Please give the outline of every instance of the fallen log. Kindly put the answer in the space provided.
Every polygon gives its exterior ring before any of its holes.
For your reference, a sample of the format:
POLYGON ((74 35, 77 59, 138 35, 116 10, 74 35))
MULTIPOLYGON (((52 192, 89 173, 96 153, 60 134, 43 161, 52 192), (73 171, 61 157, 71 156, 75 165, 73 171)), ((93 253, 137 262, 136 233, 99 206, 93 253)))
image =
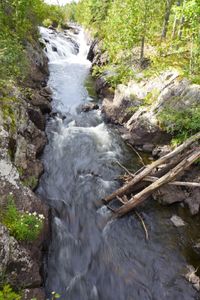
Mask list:
POLYGON ((163 185, 168 183, 173 180, 176 176, 186 169, 194 162, 199 158, 200 158, 200 148, 191 155, 182 160, 180 163, 166 174, 154 182, 150 185, 134 196, 125 204, 116 211, 115 212, 116 217, 120 217, 131 211, 132 209, 149 197, 152 193, 158 189, 163 185))
MULTIPOLYGON (((200 183, 194 182, 186 182, 178 181, 175 181, 167 183, 170 185, 181 186, 183 186, 195 188, 196 187, 200 187, 200 183)), ((127 179, 125 180, 130 181, 132 177, 133 178, 136 176, 125 167, 117 161, 117 162, 122 169, 125 170, 126 173, 128 173, 127 179)), ((150 182, 154 182, 159 179, 159 177, 153 176, 147 176, 143 178, 142 181, 150 182)), ((119 197, 120 196, 116 196, 118 200, 119 197)), ((123 180, 123 175, 122 178, 123 180)))
MULTIPOLYGON (((177 181, 174 181, 166 183, 169 185, 182 186, 194 188, 196 187, 200 187, 200 183, 192 182, 187 182, 177 181)), ((152 176, 148 176, 144 178, 143 181, 152 182, 154 182, 160 178, 152 176)))
POLYGON ((108 202, 109 202, 118 196, 120 197, 121 196, 130 192, 134 185, 136 184, 152 172, 152 170, 159 166, 159 165, 163 164, 168 161, 175 156, 191 146, 192 144, 200 139, 200 132, 187 139, 183 144, 182 144, 169 153, 159 159, 148 165, 139 173, 129 182, 103 199, 103 201, 108 202))

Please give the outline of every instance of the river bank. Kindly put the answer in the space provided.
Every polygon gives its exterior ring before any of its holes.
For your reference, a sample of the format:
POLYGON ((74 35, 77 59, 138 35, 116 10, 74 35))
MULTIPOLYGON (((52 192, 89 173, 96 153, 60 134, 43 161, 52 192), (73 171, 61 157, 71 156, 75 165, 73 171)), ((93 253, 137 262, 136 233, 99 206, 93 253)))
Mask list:
MULTIPOLYGON (((188 79, 183 77, 178 70, 170 68, 151 77, 146 77, 141 69, 127 85, 120 84, 114 89, 110 83, 110 77, 114 75, 109 71, 110 65, 107 72, 106 65, 109 64, 106 54, 101 51, 101 45, 95 39, 90 49, 88 57, 93 62, 93 70, 97 66, 104 67, 105 71, 100 76, 96 78, 96 90, 99 96, 102 100, 102 111, 107 122, 114 124, 124 141, 131 146, 143 156, 145 164, 170 152, 172 148, 173 137, 176 132, 176 128, 182 125, 182 130, 185 134, 184 124, 177 125, 179 121, 178 117, 173 119, 171 116, 173 112, 189 111, 193 109, 197 109, 196 118, 198 115, 198 109, 200 102, 200 86, 196 84, 192 84, 188 79)), ((153 194, 153 198, 167 205, 178 202, 189 208, 191 215, 198 214, 200 205, 198 188, 194 189, 167 186, 162 188, 157 192, 153 194)), ((190 181, 199 182, 199 165, 193 165, 189 172, 186 172, 178 178, 185 181, 190 181)), ((184 120, 184 115, 180 117, 184 120)), ((193 118, 191 115, 191 123, 193 118)), ((187 116, 185 118, 187 122, 187 116)))
MULTIPOLYGON (((44 170, 43 165, 39 158, 47 142, 45 131, 46 116, 51 110, 51 91, 46 85, 49 76, 47 59, 43 52, 43 48, 39 41, 34 40, 31 42, 27 42, 25 52, 28 59, 29 72, 23 82, 17 83, 11 80, 4 83, 0 88, 0 183, 1 187, 0 192, 0 209, 1 213, 0 226, 0 270, 1 276, 0 283, 2 288, 9 284, 14 290, 22 292, 22 299, 45 299, 43 287, 44 282, 43 265, 43 256, 46 251, 49 237, 49 209, 34 192, 38 184, 39 179, 44 170), (11 205, 18 216, 43 216, 44 220, 42 230, 37 238, 30 242, 24 235, 23 240, 12 237, 13 236, 5 225, 4 216, 11 207, 11 205)), ((14 216, 10 214, 10 218, 14 216)))

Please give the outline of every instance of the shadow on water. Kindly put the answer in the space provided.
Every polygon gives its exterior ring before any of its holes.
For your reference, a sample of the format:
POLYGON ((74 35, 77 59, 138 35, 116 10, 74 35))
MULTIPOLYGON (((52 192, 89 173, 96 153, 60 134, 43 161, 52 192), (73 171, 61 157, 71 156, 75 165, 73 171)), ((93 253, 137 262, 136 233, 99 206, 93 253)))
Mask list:
POLYGON ((50 62, 50 75, 49 84, 54 92, 54 110, 62 111, 66 118, 55 117, 49 120, 47 128, 48 142, 43 157, 45 172, 41 180, 38 192, 48 203, 52 208, 52 237, 49 249, 48 258, 46 288, 47 296, 51 298, 51 292, 55 291, 61 295, 61 300, 161 300, 170 299, 183 300, 198 299, 198 294, 183 276, 187 264, 192 263, 197 266, 199 261, 191 249, 191 245, 200 237, 197 228, 199 221, 188 216, 183 209, 175 206, 163 208, 152 200, 146 202, 138 208, 148 229, 150 239, 146 242, 143 229, 138 219, 133 213, 123 218, 116 220, 111 219, 111 212, 101 203, 101 199, 119 186, 118 176, 123 172, 116 164, 116 160, 137 169, 138 165, 137 158, 130 152, 114 129, 104 123, 99 111, 93 111, 86 113, 77 113, 75 108, 89 98, 84 86, 85 79, 89 75, 90 64, 86 59, 87 49, 82 30, 78 35, 73 37, 80 46, 79 54, 76 55, 61 34, 53 33, 49 30, 42 28, 41 32, 42 36, 49 40, 47 52, 50 62), (170 217, 175 213, 181 215, 188 225, 178 229, 171 224, 170 217), (62 49, 58 54, 52 53, 51 43, 62 49))

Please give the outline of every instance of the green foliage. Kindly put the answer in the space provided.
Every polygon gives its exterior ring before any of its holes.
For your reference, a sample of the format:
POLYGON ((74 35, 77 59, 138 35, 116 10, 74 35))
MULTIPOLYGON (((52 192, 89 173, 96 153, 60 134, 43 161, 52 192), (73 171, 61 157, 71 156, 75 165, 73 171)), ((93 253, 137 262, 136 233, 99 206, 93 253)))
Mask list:
POLYGON ((183 141, 189 137, 190 136, 200 131, 200 107, 193 107, 186 109, 182 110, 166 109, 161 113, 160 113, 158 118, 161 124, 167 131, 167 132, 171 133, 173 137, 175 137, 173 143, 179 143, 183 141))
POLYGON ((12 290, 12 288, 8 285, 4 285, 2 289, 1 291, 0 289, 0 300, 21 300, 21 296, 12 290))
POLYGON ((30 176, 30 177, 23 179, 22 181, 24 185, 32 189, 33 190, 37 187, 38 183, 38 179, 34 176, 30 176))
POLYGON ((52 25, 52 20, 48 18, 49 19, 45 19, 43 22, 43 25, 46 27, 50 27, 48 26, 52 25))
POLYGON ((14 202, 14 198, 11 193, 8 197, 8 204, 6 210, 2 213, 1 217, 1 221, 9 230, 11 235, 13 235, 17 240, 26 241, 32 241, 36 239, 39 235, 41 231, 43 224, 43 215, 38 215, 35 211, 34 213, 22 212, 18 211, 14 202))
POLYGON ((45 4, 43 0, 5 0, 0 2, 0 26, 1 30, 0 35, 0 80, 9 78, 23 80, 26 76, 28 72, 28 62, 26 54, 26 45, 28 41, 31 42, 38 39, 38 28, 46 18, 46 25, 57 25, 62 24, 65 20, 65 14, 64 9, 58 6, 45 4))
POLYGON ((45 8, 46 12, 45 13, 46 17, 43 21, 43 25, 47 27, 51 25, 53 25, 55 27, 61 26, 65 23, 67 18, 66 13, 64 8, 56 5, 46 5, 45 8))

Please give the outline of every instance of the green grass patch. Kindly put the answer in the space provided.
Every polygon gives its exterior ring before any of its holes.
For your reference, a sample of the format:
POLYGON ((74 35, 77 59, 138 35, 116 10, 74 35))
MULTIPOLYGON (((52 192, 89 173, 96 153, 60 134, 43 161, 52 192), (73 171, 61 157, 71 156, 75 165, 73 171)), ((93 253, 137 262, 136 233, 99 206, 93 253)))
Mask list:
POLYGON ((1 214, 1 221, 8 229, 11 235, 15 237, 17 240, 24 241, 32 241, 36 239, 39 235, 42 229, 44 216, 40 215, 35 212, 31 213, 27 212, 22 212, 18 211, 14 201, 14 197, 10 194, 7 199, 8 203, 6 208, 1 214))
POLYGON ((199 107, 194 107, 180 110, 176 110, 171 108, 167 108, 158 115, 158 119, 160 123, 163 128, 164 129, 174 137, 172 141, 173 144, 179 144, 192 135, 200 131, 200 107, 198 106, 199 107))
POLYGON ((5 284, 7 285, 4 285, 0 291, 0 300, 21 300, 21 298, 20 294, 19 294, 14 291, 13 290, 10 286, 11 285, 5 284))

